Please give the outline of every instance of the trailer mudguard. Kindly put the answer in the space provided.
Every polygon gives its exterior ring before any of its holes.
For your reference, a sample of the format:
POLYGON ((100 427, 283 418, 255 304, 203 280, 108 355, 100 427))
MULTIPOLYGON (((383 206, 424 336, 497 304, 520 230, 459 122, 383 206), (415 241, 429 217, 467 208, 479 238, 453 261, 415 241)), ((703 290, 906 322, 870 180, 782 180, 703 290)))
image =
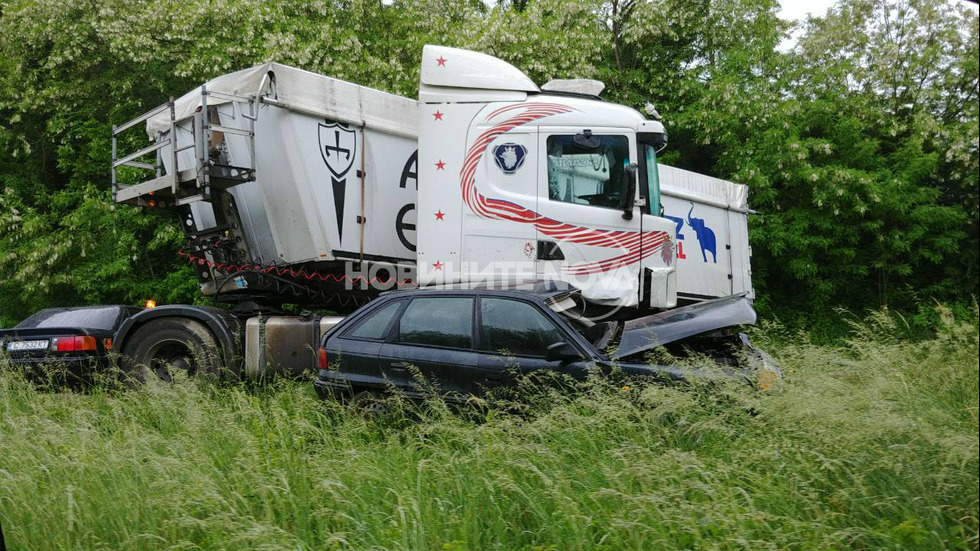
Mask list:
POLYGON ((179 305, 160 306, 144 310, 126 319, 118 329, 113 340, 115 350, 121 350, 125 347, 127 337, 137 328, 150 320, 167 317, 190 319, 203 323, 214 335, 221 348, 225 361, 232 362, 240 355, 240 336, 241 324, 238 318, 229 312, 218 308, 207 306, 179 305))

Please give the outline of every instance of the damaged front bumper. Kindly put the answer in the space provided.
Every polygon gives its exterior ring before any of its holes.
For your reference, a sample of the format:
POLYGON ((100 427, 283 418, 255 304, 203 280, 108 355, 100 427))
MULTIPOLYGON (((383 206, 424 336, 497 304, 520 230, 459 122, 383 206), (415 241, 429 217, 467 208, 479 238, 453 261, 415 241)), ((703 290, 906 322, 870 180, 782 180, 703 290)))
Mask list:
MULTIPOLYGON (((703 302, 628 321, 624 325, 616 352, 611 357, 615 360, 636 357, 657 347, 681 344, 685 340, 745 325, 752 325, 758 320, 751 301, 744 293, 703 302)), ((739 332, 735 336, 734 331, 726 333, 737 338, 737 350, 733 351, 738 357, 734 364, 741 366, 737 371, 729 372, 730 376, 743 377, 759 389, 769 389, 782 379, 782 369, 772 356, 752 344, 746 334, 739 332)))

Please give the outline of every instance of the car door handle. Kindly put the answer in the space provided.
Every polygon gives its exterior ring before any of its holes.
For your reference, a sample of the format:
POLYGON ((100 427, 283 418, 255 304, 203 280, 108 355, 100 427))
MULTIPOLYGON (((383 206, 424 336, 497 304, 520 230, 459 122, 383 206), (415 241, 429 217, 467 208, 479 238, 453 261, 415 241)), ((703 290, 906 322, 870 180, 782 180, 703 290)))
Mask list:
POLYGON ((407 369, 409 365, 408 363, 399 361, 397 362, 393 362, 389 364, 390 367, 395 370, 403 371, 407 369))

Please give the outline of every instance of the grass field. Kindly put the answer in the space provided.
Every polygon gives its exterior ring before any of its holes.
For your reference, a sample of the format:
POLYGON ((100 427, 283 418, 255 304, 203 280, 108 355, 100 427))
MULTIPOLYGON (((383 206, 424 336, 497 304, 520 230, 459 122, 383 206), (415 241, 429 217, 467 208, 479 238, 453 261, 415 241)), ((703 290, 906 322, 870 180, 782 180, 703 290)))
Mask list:
POLYGON ((943 322, 932 340, 908 342, 889 316, 880 315, 855 326, 850 342, 820 347, 772 329, 757 336, 784 364, 786 379, 777 390, 761 394, 738 386, 670 388, 591 381, 577 393, 529 395, 530 411, 520 416, 496 411, 453 413, 437 402, 368 420, 349 413, 341 402, 318 402, 308 382, 279 382, 263 385, 209 386, 186 382, 136 391, 40 392, 8 367, 0 367, 0 520, 10 549, 534 549, 976 549, 978 545, 978 326, 975 312, 971 323, 943 322))

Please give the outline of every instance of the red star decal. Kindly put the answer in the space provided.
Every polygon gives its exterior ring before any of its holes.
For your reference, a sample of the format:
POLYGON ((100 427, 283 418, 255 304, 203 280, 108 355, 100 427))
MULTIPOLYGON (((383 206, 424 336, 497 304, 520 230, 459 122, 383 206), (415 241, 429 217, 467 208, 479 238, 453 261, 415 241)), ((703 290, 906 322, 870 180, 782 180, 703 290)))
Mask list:
POLYGON ((440 210, 435 213, 434 214, 437 221, 441 221, 444 220, 445 213, 444 213, 440 210))
POLYGON ((446 163, 444 163, 441 159, 435 164, 437 169, 438 170, 444 170, 446 163))
POLYGON ((434 120, 438 121, 442 121, 443 119, 443 113, 437 110, 433 115, 434 116, 434 120))
POLYGON ((433 267, 436 269, 434 270, 442 271, 442 269, 444 265, 441 261, 436 261, 433 265, 433 267))
POLYGON ((447 60, 445 59, 440 55, 440 57, 436 59, 437 63, 437 66, 444 67, 445 65, 447 60))

